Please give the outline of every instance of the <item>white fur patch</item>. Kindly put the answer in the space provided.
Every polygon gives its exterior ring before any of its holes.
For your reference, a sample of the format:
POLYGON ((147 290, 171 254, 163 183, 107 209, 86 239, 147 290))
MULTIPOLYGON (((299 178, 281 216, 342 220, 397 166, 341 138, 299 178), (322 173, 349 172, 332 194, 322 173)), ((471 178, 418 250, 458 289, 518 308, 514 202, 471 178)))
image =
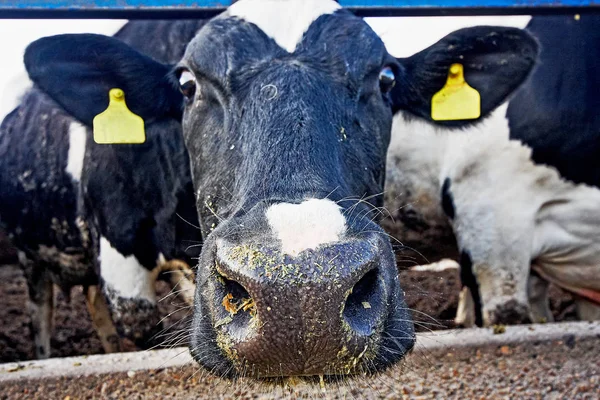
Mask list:
POLYGON ((426 272, 439 272, 447 270, 457 270, 461 267, 459 265, 456 261, 449 259, 443 259, 439 261, 434 263, 424 265, 420 265, 414 266, 410 268, 411 271, 426 272))
POLYGON ((280 241, 282 252, 295 257, 304 250, 316 248, 321 245, 340 241, 346 231, 346 220, 341 211, 340 207, 333 201, 326 199, 309 199, 299 204, 281 203, 270 206, 266 213, 267 220, 273 232, 280 241))
POLYGON ((87 134, 85 126, 76 122, 71 122, 69 129, 69 145, 67 166, 65 170, 75 181, 79 182, 81 179, 86 146, 86 142, 87 134))
POLYGON ((315 20, 322 15, 331 14, 341 7, 337 2, 330 0, 240 0, 228 8, 229 15, 238 17, 256 25, 267 35, 273 39, 277 44, 289 52, 293 53, 304 34, 315 20))
POLYGON ((122 298, 143 298, 155 304, 156 298, 154 284, 154 280, 150 271, 143 267, 133 255, 129 256, 124 256, 115 249, 106 238, 102 236, 100 240, 100 254, 101 276, 104 282, 119 294, 122 298))

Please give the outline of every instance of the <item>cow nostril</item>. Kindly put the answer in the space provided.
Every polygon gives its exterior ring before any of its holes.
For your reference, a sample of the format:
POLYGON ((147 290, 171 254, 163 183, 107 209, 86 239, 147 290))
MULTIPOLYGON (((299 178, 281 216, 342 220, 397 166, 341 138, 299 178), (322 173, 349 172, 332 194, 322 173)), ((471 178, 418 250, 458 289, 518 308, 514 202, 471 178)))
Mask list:
POLYGON ((371 335, 379 320, 383 313, 384 301, 384 297, 383 288, 380 282, 378 269, 375 268, 366 273, 354 286, 346 301, 343 313, 344 318, 353 331, 363 336, 367 336, 371 335))
POLYGON ((230 335, 237 336, 240 340, 248 333, 247 330, 256 316, 256 306, 253 299, 245 288, 240 283, 222 276, 217 277, 221 283, 221 290, 218 291, 217 296, 221 306, 220 319, 216 324, 226 327, 230 335))

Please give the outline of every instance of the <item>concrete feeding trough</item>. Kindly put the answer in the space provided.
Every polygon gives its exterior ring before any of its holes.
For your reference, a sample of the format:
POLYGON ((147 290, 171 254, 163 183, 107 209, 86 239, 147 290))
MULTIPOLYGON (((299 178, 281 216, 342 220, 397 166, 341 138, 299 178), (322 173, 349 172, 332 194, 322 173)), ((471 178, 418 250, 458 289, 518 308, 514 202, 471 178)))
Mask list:
POLYGON ((308 384, 304 379, 288 379, 272 383, 258 383, 242 378, 232 382, 215 377, 202 370, 192 361, 186 348, 54 359, 0 365, 0 399, 40 398, 79 399, 95 398, 118 399, 208 398, 233 399, 301 398, 441 398, 551 398, 590 399, 600 397, 600 322, 570 322, 566 323, 441 331, 418 335, 417 346, 402 364, 380 375, 367 377, 316 380, 308 384))

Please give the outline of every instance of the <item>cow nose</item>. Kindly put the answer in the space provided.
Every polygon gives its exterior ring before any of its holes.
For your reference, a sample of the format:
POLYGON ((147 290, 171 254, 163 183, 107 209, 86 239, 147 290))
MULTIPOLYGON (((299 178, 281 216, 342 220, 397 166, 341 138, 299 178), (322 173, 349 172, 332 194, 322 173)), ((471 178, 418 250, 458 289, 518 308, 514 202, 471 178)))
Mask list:
POLYGON ((256 244, 235 245, 222 240, 218 245, 216 267, 214 306, 216 321, 217 343, 235 365, 258 376, 303 375, 347 373, 376 346, 372 338, 382 331, 387 312, 385 280, 381 275, 377 245, 368 241, 356 240, 307 251, 294 258, 283 254, 280 250, 256 244))

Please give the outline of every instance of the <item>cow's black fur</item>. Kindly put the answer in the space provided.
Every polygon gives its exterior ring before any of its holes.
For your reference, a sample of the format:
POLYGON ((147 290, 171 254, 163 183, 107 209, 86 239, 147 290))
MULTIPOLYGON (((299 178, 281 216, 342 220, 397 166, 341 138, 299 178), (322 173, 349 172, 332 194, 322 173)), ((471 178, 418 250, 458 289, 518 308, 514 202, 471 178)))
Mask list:
POLYGON ((582 183, 600 187, 600 169, 599 165, 600 145, 599 135, 600 127, 600 16, 591 14, 575 19, 572 15, 533 17, 526 29, 540 41, 540 60, 530 77, 510 101, 507 113, 511 139, 520 140, 532 148, 534 162, 555 167, 563 177, 576 183, 582 183))
POLYGON ((451 187, 451 178, 446 178, 443 183, 441 191, 441 202, 442 208, 444 212, 448 218, 453 219, 455 215, 455 209, 453 197, 450 187, 451 187))

